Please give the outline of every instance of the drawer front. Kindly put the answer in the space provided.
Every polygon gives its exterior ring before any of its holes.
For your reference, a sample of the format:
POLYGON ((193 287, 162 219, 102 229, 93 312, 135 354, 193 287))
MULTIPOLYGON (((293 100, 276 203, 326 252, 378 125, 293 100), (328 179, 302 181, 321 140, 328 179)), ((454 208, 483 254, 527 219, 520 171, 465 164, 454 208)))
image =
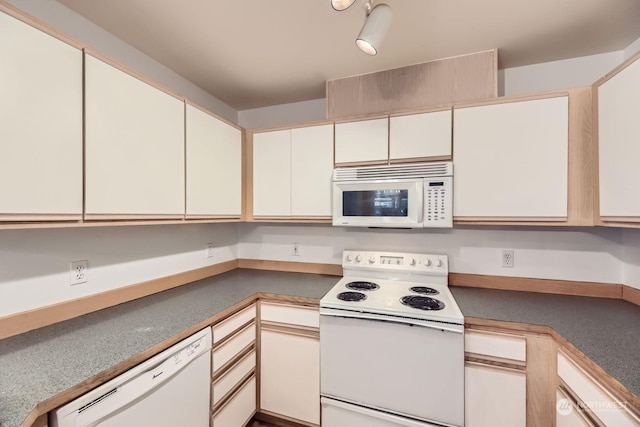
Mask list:
POLYGON ((521 361, 526 361, 526 338, 510 335, 478 332, 469 330, 465 332, 465 352, 502 358, 521 361))
POLYGON ((635 417, 624 409, 624 402, 621 402, 599 385, 589 374, 584 371, 565 355, 565 354, 558 352, 558 375, 578 397, 581 401, 585 403, 591 410, 606 426, 626 427, 639 426, 640 420, 635 417))
POLYGON ((218 323, 212 327, 213 333, 213 343, 216 344, 237 330, 248 322, 256 317, 256 305, 254 304, 218 323))
POLYGON ((319 328, 319 309, 310 307, 299 307, 288 305, 269 303, 261 303, 261 321, 267 321, 311 327, 315 328, 319 328))
POLYGON ((256 380, 253 376, 239 391, 233 398, 226 403, 223 408, 214 414, 212 418, 212 427, 240 427, 246 424, 256 411, 256 380))
POLYGON ((244 349, 256 340, 256 330, 255 323, 252 323, 240 331, 230 339, 218 347, 213 350, 212 365, 212 372, 215 373, 227 363, 240 353, 244 349))
POLYGON ((256 367, 256 353, 255 350, 246 356, 221 377, 212 384, 212 405, 214 406, 238 384, 242 381, 242 379, 250 373, 256 367))

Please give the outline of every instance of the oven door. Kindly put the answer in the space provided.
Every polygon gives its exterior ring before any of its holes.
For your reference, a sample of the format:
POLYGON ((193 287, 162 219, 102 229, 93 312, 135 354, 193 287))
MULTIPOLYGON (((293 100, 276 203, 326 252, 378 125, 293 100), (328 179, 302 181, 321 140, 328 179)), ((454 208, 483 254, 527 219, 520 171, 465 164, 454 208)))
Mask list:
POLYGON ((390 316, 388 321, 326 315, 320 315, 321 395, 327 397, 398 415, 449 426, 464 426, 464 336, 462 332, 455 332, 425 325, 415 325, 394 322, 390 316))
POLYGON ((348 226, 421 228, 423 224, 423 179, 409 179, 407 180, 356 181, 334 181, 333 188, 333 225, 348 226))

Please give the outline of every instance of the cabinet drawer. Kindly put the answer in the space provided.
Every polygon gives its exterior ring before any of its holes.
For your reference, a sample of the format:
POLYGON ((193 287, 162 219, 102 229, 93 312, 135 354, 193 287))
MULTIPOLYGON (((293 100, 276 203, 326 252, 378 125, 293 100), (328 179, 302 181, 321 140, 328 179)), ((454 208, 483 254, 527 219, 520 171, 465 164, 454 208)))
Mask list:
POLYGON ((502 358, 521 361, 526 361, 526 338, 512 335, 489 333, 474 331, 465 331, 465 352, 502 358))
POLYGON ((566 384, 578 397, 606 426, 629 427, 640 425, 640 420, 625 410, 624 403, 608 392, 587 373, 578 366, 563 353, 559 351, 558 356, 558 375, 566 384))
POLYGON ((256 317, 256 306, 254 304, 218 323, 212 327, 213 333, 213 345, 219 342, 229 335, 237 330, 248 322, 256 317))
POLYGON ((261 303, 261 320, 310 327, 319 328, 319 310, 316 308, 295 306, 272 303, 261 303))
POLYGON ((255 350, 248 354, 219 379, 212 384, 212 406, 214 406, 220 402, 222 398, 228 394, 235 386, 241 382, 243 378, 249 374, 256 367, 256 353, 255 350))
POLYGON ((256 338, 256 332, 255 323, 248 325, 229 340, 213 350, 212 365, 212 373, 215 373, 248 346, 254 342, 256 338))
POLYGON ((245 425, 254 414, 256 409, 256 380, 254 375, 219 411, 213 414, 211 425, 213 427, 240 427, 245 425))

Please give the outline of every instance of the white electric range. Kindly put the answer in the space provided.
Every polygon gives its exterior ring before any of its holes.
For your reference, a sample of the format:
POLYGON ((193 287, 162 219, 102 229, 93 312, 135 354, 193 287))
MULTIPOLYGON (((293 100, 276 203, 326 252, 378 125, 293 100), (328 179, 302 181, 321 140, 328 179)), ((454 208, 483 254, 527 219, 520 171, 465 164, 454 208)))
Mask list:
POLYGON ((321 386, 323 427, 391 427, 464 426, 464 317, 448 287, 448 261, 446 255, 360 251, 345 251, 343 255, 344 276, 320 301, 321 386))

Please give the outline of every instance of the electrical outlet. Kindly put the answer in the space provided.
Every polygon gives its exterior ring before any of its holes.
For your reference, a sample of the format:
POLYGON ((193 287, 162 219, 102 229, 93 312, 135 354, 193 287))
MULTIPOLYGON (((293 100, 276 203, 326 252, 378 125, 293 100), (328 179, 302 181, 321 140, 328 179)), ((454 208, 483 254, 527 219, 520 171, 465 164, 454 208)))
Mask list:
POLYGON ((510 249, 503 249, 502 252, 502 267, 511 268, 515 267, 514 266, 514 250, 510 249))
POLYGON ((299 243, 295 242, 294 241, 292 248, 292 255, 295 256, 300 256, 299 245, 299 243))
POLYGON ((88 282, 88 260, 82 260, 80 261, 74 261, 70 262, 70 285, 75 285, 88 282))
POLYGON ((212 258, 213 256, 214 247, 213 243, 208 243, 206 247, 206 258, 212 258))

